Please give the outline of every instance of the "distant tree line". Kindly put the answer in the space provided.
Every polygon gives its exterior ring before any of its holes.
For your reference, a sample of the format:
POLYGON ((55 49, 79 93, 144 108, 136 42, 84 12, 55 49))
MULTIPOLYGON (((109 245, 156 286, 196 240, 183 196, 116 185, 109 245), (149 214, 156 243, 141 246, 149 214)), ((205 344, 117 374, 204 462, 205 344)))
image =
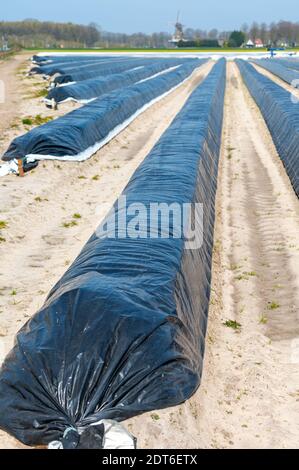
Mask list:
POLYGON ((73 47, 93 47, 100 39, 100 34, 96 27, 92 25, 87 26, 67 23, 42 22, 35 20, 26 20, 19 22, 0 22, 0 39, 7 41, 12 46, 18 46, 30 48, 73 47))
POLYGON ((80 47, 84 48, 97 47, 121 47, 144 48, 164 48, 169 46, 170 34, 163 32, 149 35, 142 33, 127 34, 119 33, 113 33, 102 31, 100 27, 96 24, 92 23, 88 26, 69 23, 42 22, 34 19, 30 19, 19 22, 0 22, 0 49, 1 47, 1 42, 8 42, 10 46, 18 46, 26 48, 73 48, 80 47))
POLYGON ((184 33, 187 40, 199 41, 205 39, 218 39, 220 45, 225 45, 231 47, 239 47, 240 40, 245 39, 243 41, 261 39, 264 45, 277 45, 284 44, 292 46, 299 45, 299 22, 280 21, 276 23, 274 22, 268 24, 255 22, 251 25, 244 23, 239 31, 220 31, 216 29, 207 30, 187 28, 184 33), (239 33, 233 35, 231 33, 239 33))
MULTIPOLYGON (((87 26, 70 23, 43 22, 33 19, 29 19, 21 22, 0 22, 0 50, 1 43, 8 42, 10 46, 17 46, 27 48, 82 48, 103 47, 158 48, 169 48, 172 35, 166 32, 146 34, 140 32, 132 34, 114 33, 103 31, 95 22, 87 26)), ((261 39, 264 45, 299 45, 299 22, 281 21, 277 23, 268 24, 255 22, 250 26, 244 23, 239 31, 220 31, 216 29, 206 30, 188 28, 184 30, 185 41, 179 44, 180 47, 216 47, 221 46, 238 47, 249 39, 254 40, 261 39)))

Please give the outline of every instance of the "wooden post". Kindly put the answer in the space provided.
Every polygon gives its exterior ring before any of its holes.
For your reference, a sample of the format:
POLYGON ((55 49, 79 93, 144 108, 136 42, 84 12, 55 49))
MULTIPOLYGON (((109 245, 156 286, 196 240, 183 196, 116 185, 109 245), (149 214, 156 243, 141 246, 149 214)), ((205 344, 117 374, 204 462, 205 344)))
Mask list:
POLYGON ((19 175, 20 177, 24 177, 24 176, 23 160, 22 159, 18 159, 18 169, 19 175))

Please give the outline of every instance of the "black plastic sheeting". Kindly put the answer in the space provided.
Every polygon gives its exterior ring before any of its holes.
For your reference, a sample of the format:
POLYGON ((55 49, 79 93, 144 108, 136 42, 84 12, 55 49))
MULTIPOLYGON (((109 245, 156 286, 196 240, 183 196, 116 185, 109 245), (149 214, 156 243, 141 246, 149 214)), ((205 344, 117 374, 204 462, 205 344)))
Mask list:
POLYGON ((69 62, 69 61, 50 64, 34 67, 31 69, 30 73, 42 74, 46 76, 50 77, 56 74, 64 75, 68 73, 79 72, 84 72, 86 68, 103 67, 114 66, 114 64, 123 64, 127 62, 132 63, 134 68, 136 62, 141 61, 146 59, 126 58, 111 58, 108 60, 97 59, 81 61, 81 60, 69 62))
POLYGON ((37 155, 53 156, 59 158, 66 157, 70 160, 84 160, 88 158, 98 150, 92 148, 104 139, 118 126, 130 118, 145 105, 172 89, 190 76, 194 69, 201 65, 200 59, 196 59, 191 62, 175 70, 142 83, 136 84, 107 94, 96 100, 55 120, 33 129, 24 135, 15 139, 3 156, 3 160, 8 161, 15 158, 21 158, 31 155, 37 155), (87 157, 81 154, 91 148, 87 157))
POLYGON ((267 70, 275 75, 287 83, 294 86, 294 88, 299 88, 299 71, 292 70, 283 65, 283 63, 278 63, 270 59, 260 59, 256 60, 252 59, 249 61, 267 70))
POLYGON ((279 59, 273 59, 275 62, 283 65, 288 68, 296 70, 299 70, 299 60, 293 59, 288 59, 283 58, 279 59))
POLYGON ((71 82, 78 82, 92 78, 118 73, 128 70, 132 70, 135 68, 147 65, 152 62, 153 59, 146 59, 142 58, 140 59, 135 59, 115 61, 109 61, 104 64, 95 64, 79 69, 75 67, 71 69, 66 73, 55 77, 52 83, 56 86, 71 82))
MULTIPOLYGON (((215 66, 207 78, 193 93, 181 111, 133 176, 124 191, 128 205, 142 202, 148 210, 151 203, 202 203, 204 207, 204 242, 200 248, 187 251, 184 238, 162 238, 162 230, 158 230, 159 238, 98 238, 96 234, 91 237, 74 263, 50 293, 44 306, 18 333, 14 347, 5 360, 0 373, 0 427, 28 445, 46 444, 61 438, 66 428, 72 427, 83 430, 102 419, 108 418, 120 421, 149 410, 174 406, 188 399, 197 390, 201 379, 210 289, 215 197, 222 122, 225 81, 225 62, 222 58, 215 66)), ((115 202, 117 216, 123 214, 124 209, 115 202)), ((133 218, 126 214, 126 224, 133 218)))
POLYGON ((256 71, 252 65, 242 60, 236 60, 245 83, 254 99, 259 107, 270 131, 278 152, 297 195, 299 198, 299 160, 298 156, 299 142, 299 103, 293 104, 291 100, 291 94, 268 78, 256 71))
MULTIPOLYGON (((77 101, 90 100, 94 99, 112 91, 133 84, 150 77, 169 68, 188 63, 185 59, 170 59, 168 60, 160 60, 153 64, 137 70, 131 70, 121 73, 95 79, 86 80, 62 87, 56 87, 50 91, 46 98, 48 101, 53 100, 57 103, 60 103, 69 99, 72 99, 77 101)), ((202 59, 201 64, 205 63, 208 59, 202 59)))
POLYGON ((71 63, 74 62, 79 62, 95 60, 99 59, 100 60, 109 59, 119 57, 127 57, 129 58, 133 56, 129 55, 114 55, 94 54, 88 54, 85 52, 81 54, 65 54, 40 56, 34 55, 31 59, 33 63, 40 65, 55 64, 65 62, 71 63))

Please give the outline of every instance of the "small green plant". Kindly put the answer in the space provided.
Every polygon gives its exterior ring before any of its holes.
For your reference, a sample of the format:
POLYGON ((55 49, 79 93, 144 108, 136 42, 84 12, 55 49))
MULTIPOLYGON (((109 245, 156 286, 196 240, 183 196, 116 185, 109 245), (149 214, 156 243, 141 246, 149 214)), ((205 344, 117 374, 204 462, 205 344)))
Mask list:
POLYGON ((236 277, 235 279, 239 281, 243 280, 247 280, 249 279, 248 276, 244 275, 245 274, 241 274, 237 276, 236 277))
POLYGON ((77 177, 79 178, 77 179, 87 179, 85 176, 81 175, 77 177))
POLYGON ((66 228, 74 227, 74 226, 78 225, 76 221, 74 220, 70 222, 67 222, 63 223, 63 227, 66 228))
POLYGON ((32 126, 33 124, 33 123, 32 119, 28 118, 24 118, 23 120, 22 118, 22 124, 25 125, 32 126))
POLYGON ((43 90, 39 90, 35 91, 32 97, 34 98, 45 97, 48 95, 48 90, 46 89, 41 89, 43 90))
POLYGON ((0 236, 0 243, 2 243, 6 241, 6 239, 4 237, 0 236))
POLYGON ((260 318, 259 323, 261 324, 265 324, 263 325, 267 324, 268 320, 267 316, 266 315, 262 315, 260 318))
POLYGON ((30 116, 22 119, 22 124, 27 126, 31 126, 36 125, 34 126, 39 126, 53 120, 53 117, 49 116, 43 117, 39 114, 34 117, 30 116))
POLYGON ((36 196, 38 197, 35 197, 35 201, 38 202, 42 202, 42 198, 40 196, 36 196))
POLYGON ((235 271, 241 268, 242 266, 235 264, 231 264, 230 268, 228 268, 232 271, 235 271))
POLYGON ((77 213, 74 213, 73 216, 74 219, 81 219, 82 218, 81 214, 77 213))
POLYGON ((44 117, 39 114, 35 116, 33 121, 34 125, 38 125, 37 126, 44 124, 53 120, 53 117, 51 116, 46 116, 44 117))
POLYGON ((231 328, 235 330, 240 330, 241 328, 241 324, 234 320, 229 320, 223 323, 226 327, 231 328))
POLYGON ((152 415, 151 413, 151 418, 155 421, 156 421, 160 420, 160 416, 158 414, 154 413, 152 415))
POLYGON ((278 302, 273 301, 271 302, 269 302, 268 305, 268 310, 275 310, 279 308, 280 308, 280 304, 276 303, 278 302))
POLYGON ((17 295, 17 291, 14 289, 13 289, 10 294, 12 296, 16 296, 17 295))
POLYGON ((99 180, 100 176, 98 175, 94 175, 92 178, 92 180, 97 181, 99 180))
POLYGON ((0 220, 0 229, 3 229, 7 228, 8 225, 6 221, 0 220))

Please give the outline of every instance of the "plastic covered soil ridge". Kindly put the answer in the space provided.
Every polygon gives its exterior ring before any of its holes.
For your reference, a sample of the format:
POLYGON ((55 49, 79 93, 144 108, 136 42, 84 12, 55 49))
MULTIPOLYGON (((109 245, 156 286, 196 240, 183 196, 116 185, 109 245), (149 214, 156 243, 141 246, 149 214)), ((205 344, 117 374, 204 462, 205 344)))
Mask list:
POLYGON ((32 445, 47 444, 62 437, 65 430, 71 426, 82 429, 106 417, 120 421, 146 411, 176 405, 188 399, 197 389, 201 379, 210 289, 215 197, 223 113, 226 67, 222 59, 214 67, 206 79, 199 85, 170 126, 134 174, 124 191, 128 205, 138 201, 148 207, 151 202, 203 203, 204 207, 206 235, 202 247, 187 251, 183 238, 133 239, 99 238, 94 233, 73 264, 53 289, 43 307, 18 333, 15 346, 4 362, 0 375, 0 408, 6 412, 0 414, 0 426, 25 444, 32 445))

